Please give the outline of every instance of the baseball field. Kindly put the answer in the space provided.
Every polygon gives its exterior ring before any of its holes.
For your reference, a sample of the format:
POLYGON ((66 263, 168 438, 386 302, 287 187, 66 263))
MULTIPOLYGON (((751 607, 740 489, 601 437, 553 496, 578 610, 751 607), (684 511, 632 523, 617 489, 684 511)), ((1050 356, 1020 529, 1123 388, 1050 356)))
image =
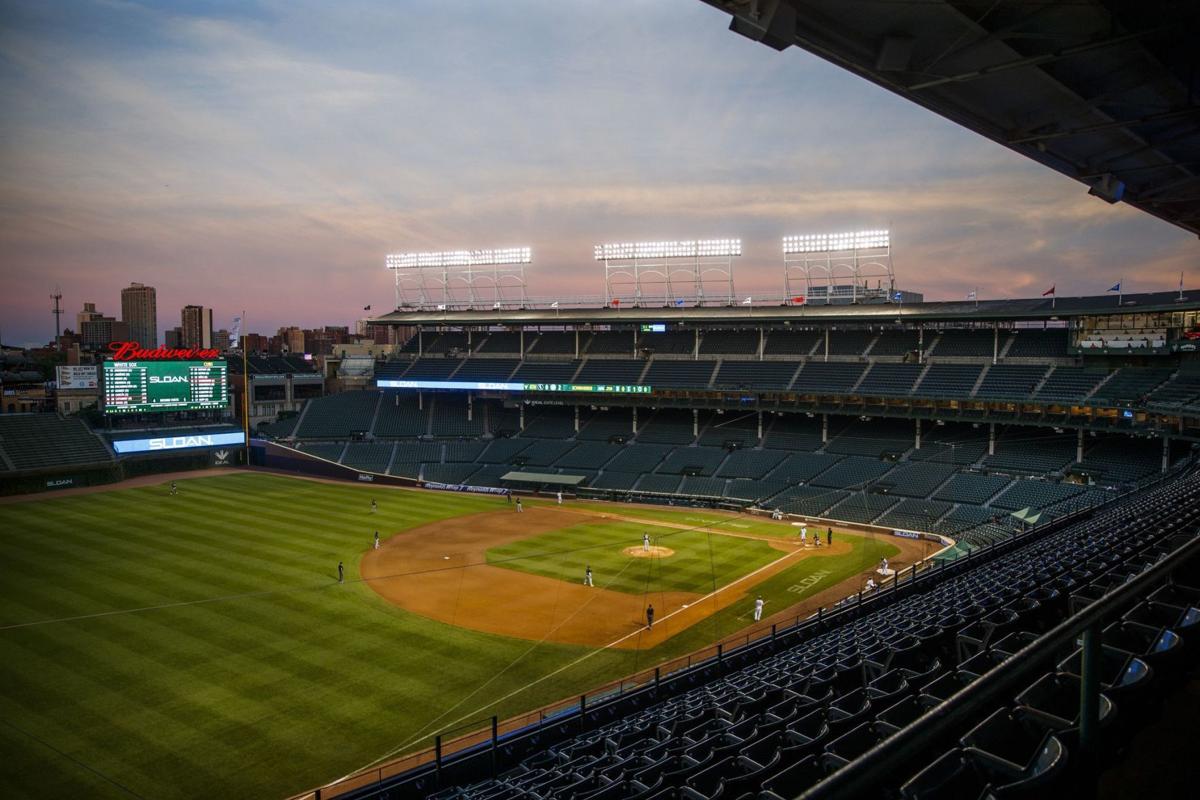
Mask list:
POLYGON ((180 479, 175 497, 165 482, 0 504, 0 797, 285 797, 428 744, 432 734, 534 709, 696 650, 752 626, 753 599, 763 596, 763 625, 823 606, 857 589, 883 556, 899 567, 924 555, 922 543, 835 530, 831 545, 800 547, 794 526, 743 515, 605 503, 526 501, 520 514, 504 498, 338 484, 254 472, 180 479), (644 625, 648 605, 656 607, 653 628, 644 625))

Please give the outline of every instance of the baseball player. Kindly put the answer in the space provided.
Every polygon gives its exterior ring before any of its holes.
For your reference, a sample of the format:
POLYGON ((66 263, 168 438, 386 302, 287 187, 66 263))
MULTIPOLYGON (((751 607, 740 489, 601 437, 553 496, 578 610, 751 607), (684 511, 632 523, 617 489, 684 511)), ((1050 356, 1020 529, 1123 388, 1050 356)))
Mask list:
POLYGON ((175 481, 172 481, 170 485, 170 495, 173 496, 177 495, 177 486, 175 481))
POLYGON ((557 504, 562 506, 563 502, 563 495, 561 491, 556 492, 557 504))
POLYGON ((885 556, 884 558, 881 558, 879 573, 885 575, 889 573, 889 566, 888 561, 885 556))
POLYGON ((377 504, 376 500, 372 499, 370 509, 370 513, 375 514, 377 511, 377 504))
POLYGON ((380 536, 378 531, 375 531, 374 536, 374 549, 378 550, 380 547, 380 536))
POLYGON ((592 571, 589 564, 585 569, 584 584, 585 586, 592 587, 593 585, 593 576, 592 571))
POLYGON ((647 628, 648 629, 652 628, 654 616, 654 608, 652 604, 649 604, 646 610, 647 628))
POLYGON ((759 595, 756 600, 754 606, 754 621, 760 621, 762 616, 764 601, 761 595, 759 595))
POLYGON ((802 526, 800 532, 800 541, 802 546, 807 547, 807 528, 804 526, 802 526))
POLYGON ((873 579, 869 577, 866 583, 865 587, 865 591, 870 592, 876 589, 876 585, 873 579))
POLYGON ((827 541, 827 545, 832 546, 832 528, 828 526, 826 535, 827 541))
POLYGON ((344 571, 343 562, 339 561, 337 566, 338 576, 338 580, 339 584, 344 582, 344 571))
POLYGON ((650 548, 650 538, 648 532, 644 532, 643 537, 643 552, 649 552, 650 548))
POLYGON ((522 503, 519 497, 516 501, 516 513, 523 513, 523 508, 522 503))

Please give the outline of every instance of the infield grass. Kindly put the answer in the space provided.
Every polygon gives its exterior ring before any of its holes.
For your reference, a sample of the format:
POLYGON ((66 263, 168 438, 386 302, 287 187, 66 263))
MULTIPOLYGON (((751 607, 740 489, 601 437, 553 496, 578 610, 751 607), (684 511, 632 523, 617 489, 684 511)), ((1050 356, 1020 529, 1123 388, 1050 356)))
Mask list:
POLYGON ((571 525, 558 530, 492 548, 487 551, 488 562, 493 565, 576 583, 582 579, 587 566, 591 565, 596 586, 635 595, 664 591, 694 592, 703 595, 785 555, 762 541, 663 527, 657 527, 612 519, 571 525), (667 557, 634 557, 623 552, 628 547, 641 548, 643 532, 648 532, 654 545, 670 548, 675 553, 667 557))
MULTIPOLYGON (((250 473, 179 480, 180 494, 172 498, 164 485, 0 504, 0 798, 88 797, 101 798, 284 797, 340 777, 384 755, 409 753, 446 728, 482 727, 489 715, 507 716, 579 693, 708 643, 713 634, 742 627, 746 608, 732 607, 649 652, 593 649, 505 638, 454 627, 398 609, 358 580, 358 560, 378 528, 385 536, 426 522, 506 507, 502 499, 437 492, 399 491, 250 473), (346 584, 336 583, 337 561, 345 563, 346 584), (379 514, 369 514, 370 498, 379 499, 379 514)), ((833 584, 833 573, 798 593, 787 591, 812 570, 799 563, 764 584, 769 611, 833 584)), ((739 558, 772 560, 776 552, 760 542, 731 540, 720 545, 739 558)), ((867 540, 843 564, 848 574, 876 559, 884 543, 867 540)), ((642 525, 613 519, 619 530, 640 545, 642 525)), ((721 579, 750 567, 732 562, 722 567, 721 579)), ((568 564, 566 579, 579 581, 582 569, 568 564)), ((663 528, 667 542, 678 533, 663 528)))

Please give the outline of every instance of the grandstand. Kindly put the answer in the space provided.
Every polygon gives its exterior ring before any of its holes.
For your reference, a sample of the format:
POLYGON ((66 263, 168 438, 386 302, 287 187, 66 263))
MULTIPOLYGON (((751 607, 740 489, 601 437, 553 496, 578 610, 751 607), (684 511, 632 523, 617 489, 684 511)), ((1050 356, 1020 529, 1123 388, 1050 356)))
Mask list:
MULTIPOLYGON (((770 635, 682 669, 584 700, 547 719, 445 758, 354 794, 358 798, 428 796, 441 800, 562 796, 589 798, 791 798, 814 788, 821 797, 862 796, 844 786, 875 786, 877 765, 859 757, 886 739, 890 780, 907 797, 1064 797, 1092 768, 1086 748, 1114 748, 1145 724, 1156 704, 1180 686, 1197 655, 1186 648, 1200 633, 1200 591, 1174 582, 1200 561, 1195 521, 1200 518, 1200 480, 1188 474, 1061 525, 1004 538, 981 554, 853 598, 822 618, 774 626, 770 635), (1086 660, 1077 638, 1084 626, 1104 627, 1103 672, 1093 695, 1080 691, 1086 660), (1004 661, 1009 690, 982 695, 959 694, 1004 661), (1007 659, 1037 639, 1040 655, 1018 663, 1007 659), (948 700, 957 713, 922 718, 926 711, 948 700), (1117 599, 1071 614, 1122 585, 1117 599), (1160 562, 1171 552, 1193 559, 1160 562), (1080 720, 1090 712, 1097 727, 1080 720)), ((839 502, 845 516, 867 516, 888 505, 896 525, 947 512, 945 504, 924 506, 867 495, 839 502)))

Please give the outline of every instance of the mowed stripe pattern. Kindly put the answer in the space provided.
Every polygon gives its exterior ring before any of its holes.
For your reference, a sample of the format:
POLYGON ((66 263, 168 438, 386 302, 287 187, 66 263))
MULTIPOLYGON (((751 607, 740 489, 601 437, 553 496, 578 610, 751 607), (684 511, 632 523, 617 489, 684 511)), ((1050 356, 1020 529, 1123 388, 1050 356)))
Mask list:
MULTIPOLYGON (((182 481, 176 498, 160 486, 0 506, 3 576, 0 582, 0 695, 1 797, 129 796, 47 747, 46 743, 146 797, 280 796, 318 784, 386 752, 490 678, 489 692, 505 693, 582 654, 582 649, 515 641, 450 627, 391 608, 364 585, 355 583, 357 561, 376 527, 384 534, 428 521, 495 508, 495 499, 419 492, 390 492, 249 474, 182 481), (58 622, 51 620, 212 599, 226 600, 58 622), (335 583, 337 560, 345 561, 348 584, 335 583), (372 495, 380 501, 379 514, 367 513, 372 495)), ((614 661, 596 658, 589 666, 611 671, 614 661)), ((590 682, 597 676, 563 675, 590 682)))
POLYGON ((701 596, 785 555, 765 542, 750 539, 639 524, 612 519, 571 525, 559 530, 489 549, 487 555, 490 564, 576 583, 582 580, 586 567, 590 565, 597 586, 635 595, 646 595, 662 591, 692 592, 701 596), (648 533, 653 544, 671 549, 671 556, 638 558, 624 553, 626 547, 641 550, 643 533, 648 533))

